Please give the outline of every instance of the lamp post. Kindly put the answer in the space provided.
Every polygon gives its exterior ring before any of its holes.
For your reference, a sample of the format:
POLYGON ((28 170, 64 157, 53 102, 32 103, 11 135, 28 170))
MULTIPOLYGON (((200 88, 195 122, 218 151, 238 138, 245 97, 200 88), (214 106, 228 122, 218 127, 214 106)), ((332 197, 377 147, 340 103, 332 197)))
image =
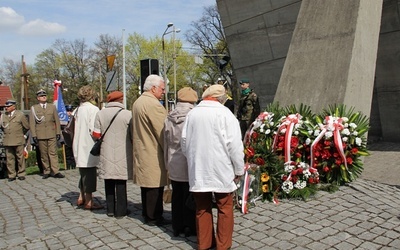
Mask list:
POLYGON ((170 32, 167 33, 168 29, 172 26, 173 26, 173 23, 169 23, 168 22, 167 27, 162 35, 162 45, 163 63, 163 75, 165 86, 165 107, 168 113, 168 88, 166 69, 166 64, 165 47, 165 43, 164 36, 170 32))
POLYGON ((174 102, 176 106, 177 96, 176 79, 176 51, 175 38, 175 34, 180 32, 180 29, 176 29, 174 25, 173 28, 173 65, 174 83, 174 102))
POLYGON ((126 87, 125 64, 125 50, 124 33, 125 29, 122 29, 122 42, 123 58, 123 96, 124 94, 123 103, 125 110, 127 105, 126 102, 127 98, 126 93, 126 87))

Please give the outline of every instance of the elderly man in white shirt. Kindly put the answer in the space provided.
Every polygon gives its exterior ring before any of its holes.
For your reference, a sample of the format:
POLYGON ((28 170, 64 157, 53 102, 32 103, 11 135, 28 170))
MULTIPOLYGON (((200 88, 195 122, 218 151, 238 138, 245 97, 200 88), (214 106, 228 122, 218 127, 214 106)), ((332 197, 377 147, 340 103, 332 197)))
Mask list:
POLYGON ((232 244, 232 237, 234 224, 233 207, 233 192, 237 188, 236 184, 240 177, 244 172, 244 159, 243 144, 241 138, 241 132, 239 124, 236 118, 229 109, 222 104, 226 99, 225 88, 221 85, 211 85, 203 94, 203 100, 192 110, 188 113, 182 133, 181 144, 182 150, 188 160, 189 182, 190 190, 193 194, 195 200, 196 206, 197 239, 198 249, 207 249, 215 247, 218 249, 229 249, 232 244), (216 235, 213 228, 212 198, 214 193, 218 211, 216 235))

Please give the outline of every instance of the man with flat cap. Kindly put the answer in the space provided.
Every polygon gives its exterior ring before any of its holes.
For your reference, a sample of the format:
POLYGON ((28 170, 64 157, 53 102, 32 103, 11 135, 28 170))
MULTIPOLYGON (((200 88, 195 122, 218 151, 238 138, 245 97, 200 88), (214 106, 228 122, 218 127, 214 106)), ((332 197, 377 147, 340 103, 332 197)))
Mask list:
POLYGON ((57 142, 60 138, 61 131, 60 122, 56 106, 50 103, 47 103, 47 93, 42 89, 36 92, 38 103, 32 106, 30 112, 30 116, 29 121, 30 123, 31 135, 35 143, 39 145, 39 149, 41 154, 41 158, 43 165, 43 179, 47 179, 50 175, 56 178, 64 178, 64 175, 59 172, 57 149, 57 142))
POLYGON ((186 156, 188 165, 189 189, 194 198, 196 206, 197 244, 197 249, 208 249, 212 248, 221 249, 230 249, 232 246, 232 238, 234 226, 233 199, 233 193, 237 188, 236 184, 241 176, 244 174, 244 155, 239 123, 235 116, 228 108, 223 105, 227 98, 224 86, 217 84, 211 86, 205 90, 202 96, 203 100, 187 114, 181 137, 181 146, 183 154, 186 156), (213 203, 213 194, 215 198, 218 212, 215 232, 212 209, 213 203))
POLYGON ((25 143, 25 139, 24 135, 29 129, 29 125, 28 121, 23 112, 16 110, 16 101, 12 100, 7 100, 5 104, 6 110, 5 114, 2 115, 0 119, 0 126, 4 132, 4 136, 3 145, 5 146, 6 152, 7 165, 8 173, 8 182, 14 181, 18 177, 19 180, 25 180, 25 159, 23 154, 24 150, 25 143), (18 168, 18 172, 16 172, 16 161, 18 168))

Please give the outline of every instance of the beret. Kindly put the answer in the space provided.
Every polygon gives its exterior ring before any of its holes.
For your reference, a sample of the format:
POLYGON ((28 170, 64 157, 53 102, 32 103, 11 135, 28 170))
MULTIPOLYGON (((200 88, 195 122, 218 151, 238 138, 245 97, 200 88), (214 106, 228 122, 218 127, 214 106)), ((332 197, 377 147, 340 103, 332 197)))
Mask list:
POLYGON ((249 79, 245 78, 243 80, 242 78, 239 82, 239 84, 248 83, 250 83, 249 79))
POLYGON ((218 97, 222 96, 226 94, 224 85, 217 84, 216 85, 212 85, 204 91, 203 95, 202 96, 203 100, 206 97, 218 97))
POLYGON ((123 93, 119 91, 113 91, 115 92, 110 92, 112 93, 108 94, 107 98, 107 102, 111 102, 116 101, 123 98, 123 93))
POLYGON ((194 103, 198 101, 198 96, 196 91, 195 91, 190 87, 184 87, 178 91, 178 101, 183 102, 185 102, 194 103))

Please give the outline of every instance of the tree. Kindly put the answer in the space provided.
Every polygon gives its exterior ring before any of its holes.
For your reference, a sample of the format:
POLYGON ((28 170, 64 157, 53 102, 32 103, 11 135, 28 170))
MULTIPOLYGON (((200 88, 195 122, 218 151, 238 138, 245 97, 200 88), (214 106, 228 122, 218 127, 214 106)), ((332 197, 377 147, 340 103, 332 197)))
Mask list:
MULTIPOLYGON (((192 28, 185 33, 186 40, 193 45, 200 48, 202 54, 205 59, 202 69, 204 80, 210 83, 215 83, 221 77, 227 79, 232 79, 233 78, 232 66, 230 62, 230 56, 228 47, 220 16, 216 5, 212 5, 204 8, 203 15, 200 19, 191 23, 192 28)), ((235 101, 238 99, 238 87, 233 83, 230 87, 235 101)))

